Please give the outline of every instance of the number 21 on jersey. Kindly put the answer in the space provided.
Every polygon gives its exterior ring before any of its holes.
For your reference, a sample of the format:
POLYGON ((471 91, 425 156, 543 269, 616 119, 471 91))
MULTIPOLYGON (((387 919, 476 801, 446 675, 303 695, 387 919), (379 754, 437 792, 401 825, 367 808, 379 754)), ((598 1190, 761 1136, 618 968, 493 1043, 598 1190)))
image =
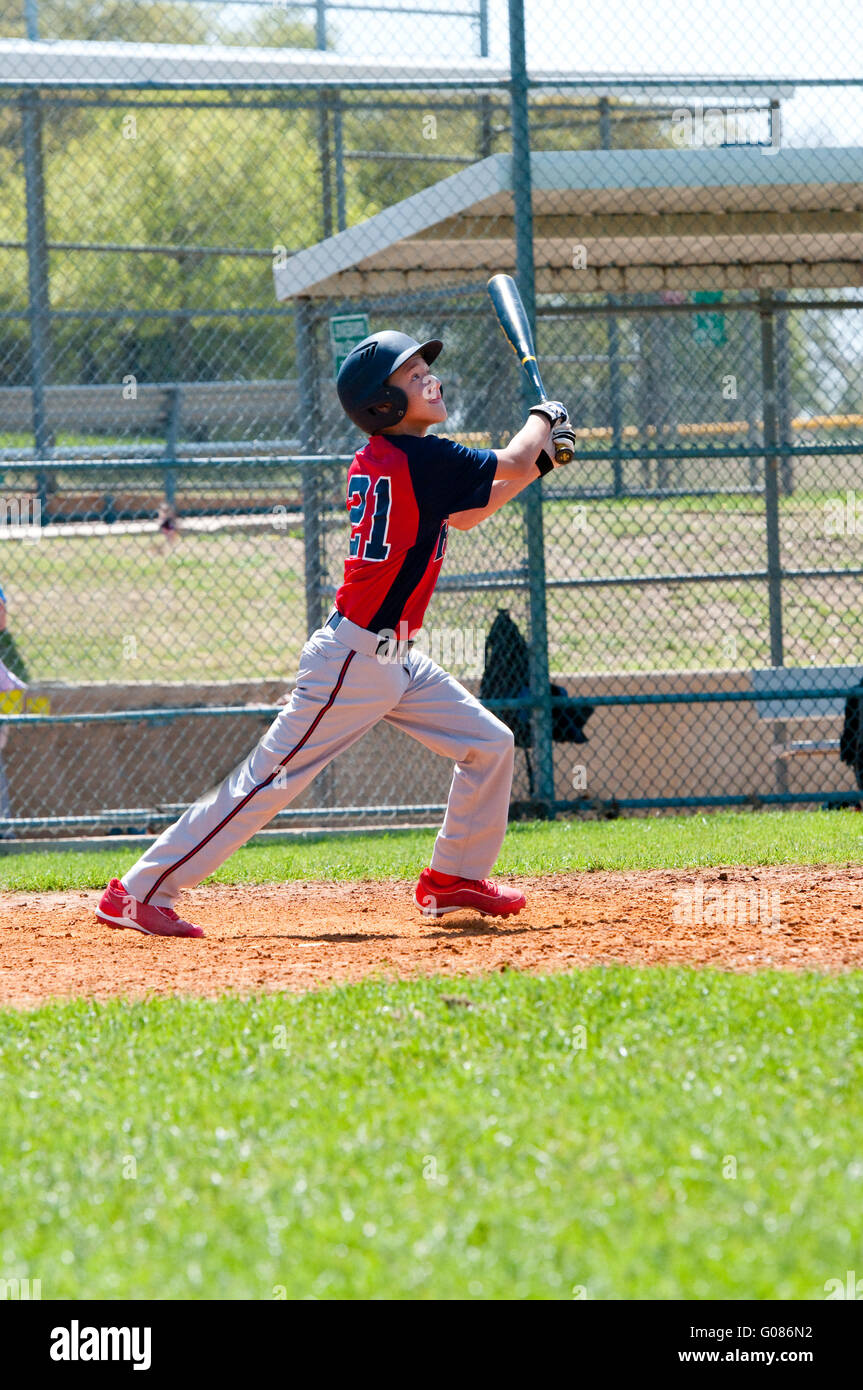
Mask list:
POLYGON ((384 561, 389 554, 390 546, 386 539, 391 503, 390 477, 386 476, 379 477, 372 488, 370 476, 358 473, 350 480, 347 498, 351 528, 349 550, 350 556, 370 561, 384 561), (361 531, 372 500, 374 504, 370 532, 363 545, 361 531))

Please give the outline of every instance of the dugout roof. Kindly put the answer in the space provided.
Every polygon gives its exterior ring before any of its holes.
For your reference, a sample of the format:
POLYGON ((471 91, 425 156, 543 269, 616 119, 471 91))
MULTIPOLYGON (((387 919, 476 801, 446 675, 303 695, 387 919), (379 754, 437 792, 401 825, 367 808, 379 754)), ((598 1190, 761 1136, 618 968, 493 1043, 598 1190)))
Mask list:
MULTIPOLYGON (((719 148, 538 152, 530 155, 537 292, 654 292, 665 289, 821 288, 863 285, 863 147, 778 149, 742 145, 719 148)), ((346 298, 473 284, 483 275, 516 270, 511 155, 499 154, 487 158, 386 209, 367 220, 298 253, 274 272, 277 297, 346 298)))
MULTIPOLYGON (((505 87, 510 79, 509 63, 489 58, 467 58, 461 62, 428 62, 360 59, 327 51, 217 45, 183 45, 97 41, 0 39, 0 86, 97 87, 311 86, 413 88, 448 86, 463 88, 505 87)), ((530 68, 530 80, 535 88, 583 90, 593 96, 625 94, 630 97, 691 100, 695 91, 704 99, 734 102, 788 99, 795 91, 794 79, 736 75, 578 73, 576 80, 571 69, 530 68)))

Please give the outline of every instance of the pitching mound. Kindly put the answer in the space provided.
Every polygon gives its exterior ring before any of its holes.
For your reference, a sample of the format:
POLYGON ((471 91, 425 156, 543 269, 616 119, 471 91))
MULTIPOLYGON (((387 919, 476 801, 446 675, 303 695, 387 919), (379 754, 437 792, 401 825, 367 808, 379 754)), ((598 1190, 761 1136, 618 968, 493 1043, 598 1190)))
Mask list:
POLYGON ((392 979, 430 973, 463 974, 508 969, 548 972, 598 964, 707 966, 743 972, 767 968, 837 971, 863 967, 863 868, 794 868, 563 874, 520 880, 529 902, 518 916, 495 921, 465 910, 435 922, 421 918, 412 901, 413 884, 392 882, 338 884, 314 882, 248 887, 204 886, 184 896, 182 913, 205 928, 204 940, 161 939, 102 925, 93 915, 97 892, 6 894, 0 898, 0 1004, 30 1007, 54 997, 171 994, 217 995, 312 988, 374 976, 392 979))

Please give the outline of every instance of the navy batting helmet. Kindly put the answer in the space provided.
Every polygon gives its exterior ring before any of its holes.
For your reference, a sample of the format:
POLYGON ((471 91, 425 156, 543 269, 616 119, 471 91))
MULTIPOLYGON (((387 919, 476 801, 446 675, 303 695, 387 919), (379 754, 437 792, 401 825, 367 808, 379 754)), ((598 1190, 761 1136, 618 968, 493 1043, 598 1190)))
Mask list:
POLYGON ((396 331, 386 330, 369 336, 352 349, 342 364, 337 377, 337 392, 342 406, 349 417, 362 431, 371 435, 399 422, 409 407, 406 393, 400 389, 386 384, 387 378, 414 355, 421 352, 427 364, 431 364, 443 348, 441 340, 431 340, 421 344, 407 335, 396 331))

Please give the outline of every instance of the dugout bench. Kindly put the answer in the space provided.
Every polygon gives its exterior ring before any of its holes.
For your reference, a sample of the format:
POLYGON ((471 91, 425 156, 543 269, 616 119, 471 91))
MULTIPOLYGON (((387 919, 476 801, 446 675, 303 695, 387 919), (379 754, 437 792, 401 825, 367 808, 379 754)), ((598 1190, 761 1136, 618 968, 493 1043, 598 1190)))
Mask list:
POLYGON ((779 667, 753 669, 750 673, 753 692, 765 697, 754 702, 759 718, 770 722, 772 739, 771 752, 774 762, 776 789, 779 793, 789 791, 789 767, 796 759, 817 756, 838 757, 846 693, 860 682, 860 666, 779 667), (806 692, 837 690, 836 696, 811 696, 806 692))

